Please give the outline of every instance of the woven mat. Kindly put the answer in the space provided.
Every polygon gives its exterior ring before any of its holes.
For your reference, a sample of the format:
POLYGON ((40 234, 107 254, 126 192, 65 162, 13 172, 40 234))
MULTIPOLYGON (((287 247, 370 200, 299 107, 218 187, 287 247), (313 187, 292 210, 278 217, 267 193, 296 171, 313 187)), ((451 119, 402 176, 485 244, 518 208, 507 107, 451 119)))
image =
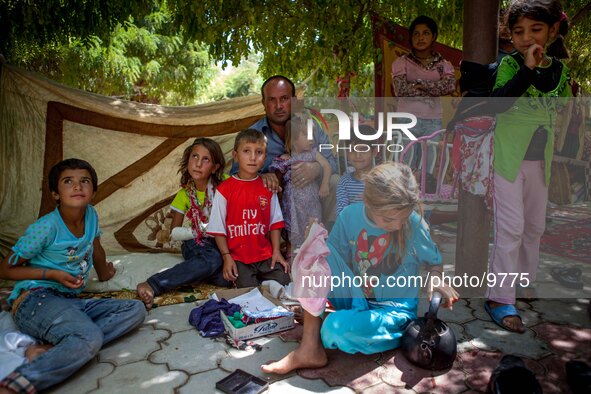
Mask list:
MULTIPOLYGON (((193 302, 209 298, 209 295, 221 289, 220 287, 208 284, 200 284, 192 286, 185 286, 173 291, 164 293, 159 296, 154 298, 154 307, 183 303, 188 302, 193 302)), ((135 290, 125 289, 118 291, 95 293, 84 292, 80 294, 79 298, 104 298, 127 299, 139 299, 135 290)), ((0 281, 0 309, 8 311, 10 309, 6 301, 12 290, 12 286, 11 282, 5 281, 0 281)))
POLYGON ((547 253, 587 263, 591 263, 591 218, 578 221, 551 226, 547 228, 545 233, 542 238, 541 245, 541 251, 547 253))

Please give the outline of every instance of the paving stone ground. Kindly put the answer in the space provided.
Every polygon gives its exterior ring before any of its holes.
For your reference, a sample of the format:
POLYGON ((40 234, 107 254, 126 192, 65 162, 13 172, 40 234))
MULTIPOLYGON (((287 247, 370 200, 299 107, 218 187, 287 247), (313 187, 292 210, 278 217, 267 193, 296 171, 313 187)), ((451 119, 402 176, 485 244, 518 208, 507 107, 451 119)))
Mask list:
MULTIPOLYGON (((262 363, 279 358, 297 346, 297 341, 301 336, 301 326, 283 334, 257 339, 263 348, 259 351, 242 351, 234 349, 222 342, 201 337, 186 319, 194 305, 189 303, 157 308, 150 312, 144 324, 139 330, 104 348, 98 357, 65 382, 49 391, 56 394, 103 393, 201 393, 216 392, 215 383, 237 368, 250 372, 271 382, 269 393, 293 393, 316 392, 341 393, 355 392, 372 393, 443 393, 484 392, 491 373, 503 354, 511 353, 521 356, 543 385, 545 393, 562 392, 566 390, 564 362, 577 358, 591 364, 591 320, 587 314, 587 298, 572 298, 568 299, 540 299, 527 303, 519 303, 528 330, 522 335, 510 333, 496 326, 483 311, 481 299, 462 300, 455 305, 453 311, 442 311, 439 317, 449 323, 458 340, 458 358, 450 370, 437 374, 417 368, 407 362, 398 350, 375 355, 348 355, 335 350, 329 353, 330 365, 320 369, 298 371, 287 376, 267 375, 258 369, 262 363)), ((428 308, 423 301, 419 313, 428 308)))
MULTIPOLYGON (((141 328, 104 348, 96 358, 68 380, 47 392, 56 394, 105 393, 158 393, 215 393, 215 383, 239 367, 270 382, 269 393, 296 393, 315 392, 338 393, 484 393, 491 373, 503 354, 515 354, 523 357, 527 366, 536 374, 546 394, 567 392, 564 367, 566 360, 580 359, 591 365, 591 321, 586 310, 591 296, 591 265, 551 255, 542 254, 539 277, 543 294, 538 300, 517 303, 528 331, 522 335, 507 332, 493 323, 483 309, 483 299, 463 299, 455 304, 453 311, 441 311, 439 317, 449 323, 458 340, 458 356, 451 370, 435 373, 420 369, 407 362, 398 350, 372 355, 350 355, 335 351, 329 351, 329 364, 324 368, 312 370, 301 370, 285 376, 267 375, 260 371, 260 364, 281 357, 296 347, 302 331, 300 325, 291 331, 257 340, 263 346, 261 351, 241 351, 231 348, 223 342, 202 338, 187 320, 194 303, 188 303, 157 308, 151 311, 141 328), (550 268, 559 264, 580 267, 587 286, 578 295, 554 282, 550 275, 550 268)), ((446 268, 453 270, 455 238, 445 234, 439 238, 446 268)), ((427 309, 427 300, 421 300, 419 315, 427 309)))

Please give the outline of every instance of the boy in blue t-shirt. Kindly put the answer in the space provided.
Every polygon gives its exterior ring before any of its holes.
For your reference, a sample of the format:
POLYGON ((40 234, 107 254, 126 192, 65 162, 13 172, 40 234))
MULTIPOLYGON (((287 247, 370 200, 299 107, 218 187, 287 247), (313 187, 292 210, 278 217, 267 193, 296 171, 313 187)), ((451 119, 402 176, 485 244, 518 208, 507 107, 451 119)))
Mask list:
POLYGON ((50 190, 58 205, 56 209, 33 223, 0 264, 0 278, 18 281, 7 302, 12 306, 12 314, 20 331, 53 346, 30 362, 20 366, 0 382, 0 391, 33 392, 45 389, 62 381, 75 372, 95 356, 104 345, 140 325, 144 320, 146 314, 143 302, 136 300, 95 299, 80 299, 75 296, 84 290, 90 271, 94 265, 100 281, 106 281, 113 277, 115 270, 112 263, 107 263, 105 253, 100 243, 100 232, 97 213, 90 203, 96 192, 98 183, 96 173, 91 164, 79 159, 68 159, 60 162, 51 169, 48 178, 50 190))

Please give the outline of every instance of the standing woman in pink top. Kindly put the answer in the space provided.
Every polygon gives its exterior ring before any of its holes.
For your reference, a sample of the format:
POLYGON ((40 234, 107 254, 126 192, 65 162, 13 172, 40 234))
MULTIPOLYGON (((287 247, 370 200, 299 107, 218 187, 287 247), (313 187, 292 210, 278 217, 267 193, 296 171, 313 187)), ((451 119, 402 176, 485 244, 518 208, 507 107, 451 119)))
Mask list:
MULTIPOLYGON (((451 94, 455 89, 455 82, 454 69, 451 63, 443 58, 441 54, 433 50, 438 34, 438 28, 436 23, 432 18, 425 16, 420 16, 413 20, 409 28, 409 39, 411 46, 411 53, 400 57, 392 63, 392 82, 393 92, 396 97, 405 97, 398 100, 397 112, 405 112, 413 114, 417 117, 417 125, 411 130, 417 138, 424 135, 428 135, 442 128, 442 110, 440 100, 433 98, 451 94)), ((415 151, 415 163, 419 164, 420 149, 417 145, 419 149, 415 151)))

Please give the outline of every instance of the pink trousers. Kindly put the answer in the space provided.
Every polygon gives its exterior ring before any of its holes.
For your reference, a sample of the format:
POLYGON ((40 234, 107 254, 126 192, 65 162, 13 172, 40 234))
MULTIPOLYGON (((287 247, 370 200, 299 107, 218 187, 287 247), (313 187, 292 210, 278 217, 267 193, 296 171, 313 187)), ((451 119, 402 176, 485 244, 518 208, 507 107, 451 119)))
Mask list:
POLYGON ((510 182, 495 172, 494 179, 493 213, 494 217, 494 242, 489 265, 489 280, 494 274, 495 286, 489 281, 488 298, 493 301, 505 304, 515 304, 516 287, 527 282, 531 284, 535 282, 539 260, 540 241, 545 229, 546 209, 548 194, 548 190, 545 184, 543 161, 523 161, 518 174, 514 182, 510 182))

